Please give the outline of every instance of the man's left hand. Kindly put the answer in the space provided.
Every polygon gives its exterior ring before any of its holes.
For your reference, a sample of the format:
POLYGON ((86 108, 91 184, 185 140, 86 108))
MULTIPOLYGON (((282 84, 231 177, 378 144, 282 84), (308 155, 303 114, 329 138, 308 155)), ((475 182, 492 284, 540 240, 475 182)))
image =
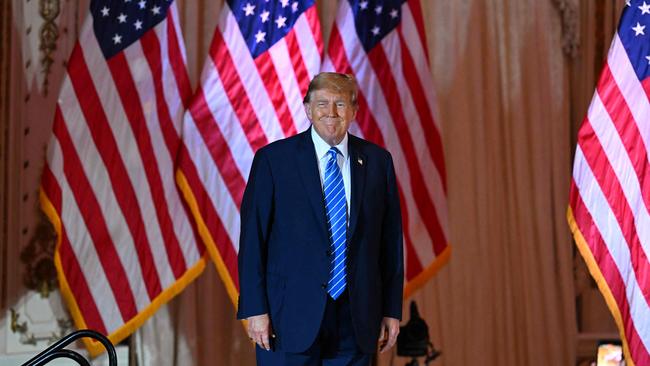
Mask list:
POLYGON ((381 324, 379 340, 380 344, 380 353, 383 353, 393 347, 397 339, 399 332, 399 325, 400 321, 398 319, 387 317, 383 317, 381 324))

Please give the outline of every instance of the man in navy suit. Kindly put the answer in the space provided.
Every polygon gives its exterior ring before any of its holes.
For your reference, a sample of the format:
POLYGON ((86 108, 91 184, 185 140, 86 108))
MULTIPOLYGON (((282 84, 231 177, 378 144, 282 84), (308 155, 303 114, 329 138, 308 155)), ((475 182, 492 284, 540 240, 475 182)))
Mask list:
POLYGON ((238 262, 240 290, 238 319, 247 319, 249 337, 257 343, 257 365, 368 365, 380 342, 382 352, 392 347, 396 341, 402 310, 403 268, 401 213, 394 169, 390 153, 376 145, 349 134, 348 129, 357 112, 357 84, 352 76, 335 73, 321 73, 312 80, 304 100, 305 113, 313 125, 309 129, 295 136, 275 142, 259 150, 255 155, 241 206, 241 232, 238 262))

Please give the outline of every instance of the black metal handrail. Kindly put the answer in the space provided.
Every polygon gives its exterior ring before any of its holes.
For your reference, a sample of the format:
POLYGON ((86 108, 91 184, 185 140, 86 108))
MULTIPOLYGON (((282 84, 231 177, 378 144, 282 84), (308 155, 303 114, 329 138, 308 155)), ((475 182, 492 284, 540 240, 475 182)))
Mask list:
POLYGON ((79 330, 64 337, 22 365, 23 366, 39 366, 44 365, 57 358, 67 358, 75 361, 82 366, 90 366, 89 361, 82 355, 76 351, 65 349, 66 346, 78 339, 87 337, 92 338, 100 342, 106 348, 109 361, 109 366, 117 366, 117 358, 115 348, 108 338, 98 332, 91 330, 79 330))

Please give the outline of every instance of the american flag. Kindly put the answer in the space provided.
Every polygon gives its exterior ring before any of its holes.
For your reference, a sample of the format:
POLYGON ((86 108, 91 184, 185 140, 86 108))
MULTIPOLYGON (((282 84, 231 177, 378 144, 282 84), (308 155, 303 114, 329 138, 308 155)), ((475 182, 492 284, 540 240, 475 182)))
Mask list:
POLYGON ((370 1, 349 0, 341 1, 330 38, 327 56, 322 68, 355 75, 360 88, 359 109, 356 122, 351 125, 352 132, 388 149, 393 155, 401 199, 405 244, 406 280, 405 295, 409 296, 412 292, 425 283, 449 257, 446 193, 446 177, 440 125, 435 116, 435 96, 433 90, 420 0, 380 0, 370 1))
POLYGON ((650 162, 648 156, 650 136, 650 5, 646 1, 627 1, 616 33, 585 119, 579 131, 572 177, 570 200, 567 216, 578 248, 607 303, 621 334, 627 365, 650 365, 650 264, 648 260, 650 252, 650 162))
MULTIPOLYGON (((175 3, 167 0, 90 1, 90 11, 67 65, 67 73, 60 92, 41 185, 41 204, 58 234, 55 258, 61 290, 78 328, 92 328, 106 335, 115 343, 127 336, 200 273, 205 265, 202 256, 204 250, 175 183, 175 160, 182 147, 180 132, 185 106, 191 97, 183 45, 175 3)), ((88 341, 87 345, 93 355, 104 350, 99 343, 88 341)))
POLYGON ((237 271, 238 238, 240 229, 239 208, 254 154, 261 147, 276 140, 290 136, 307 128, 309 123, 303 110, 302 98, 312 77, 318 72, 321 63, 322 45, 320 25, 313 0, 249 1, 229 0, 224 5, 201 78, 201 84, 192 101, 184 120, 183 138, 188 150, 180 156, 177 181, 195 217, 201 234, 232 299, 236 303, 239 290, 237 271))

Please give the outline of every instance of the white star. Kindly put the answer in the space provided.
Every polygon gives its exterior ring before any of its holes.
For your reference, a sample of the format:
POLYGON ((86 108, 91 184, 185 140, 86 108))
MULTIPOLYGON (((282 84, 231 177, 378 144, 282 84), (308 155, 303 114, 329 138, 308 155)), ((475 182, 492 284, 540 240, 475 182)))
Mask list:
POLYGON ((299 3, 296 1, 295 0, 292 4, 292 12, 294 12, 294 13, 298 11, 298 9, 299 3))
POLYGON ((154 15, 159 15, 160 13, 161 8, 158 6, 154 6, 151 10, 154 15))
POLYGON ((142 0, 138 2, 138 5, 140 9, 145 9, 146 5, 146 1, 144 0, 142 0))
POLYGON ((118 17, 119 24, 120 23, 125 23, 127 18, 127 16, 125 14, 121 13, 118 17))
POLYGON ((284 27, 286 24, 287 17, 279 16, 275 21, 276 24, 278 29, 284 27))
POLYGON ((646 56, 645 57, 648 61, 649 66, 650 64, 650 56, 646 56))
POLYGON ((266 10, 260 14, 260 16, 262 23, 264 23, 268 21, 270 14, 270 12, 266 10))
POLYGON ((289 0, 281 0, 281 4, 283 8, 287 7, 289 4, 289 0))
POLYGON ((377 15, 378 13, 378 15, 382 13, 383 7, 380 5, 379 5, 375 7, 375 11, 377 15))
POLYGON ((390 13, 391 18, 397 18, 399 14, 397 9, 392 9, 390 13))
POLYGON ((100 10, 103 17, 105 17, 109 15, 109 11, 110 9, 105 6, 100 10))
POLYGON ((136 30, 140 30, 142 29, 142 25, 144 23, 140 20, 137 20, 134 24, 136 30))
POLYGON ((114 42, 114 44, 120 44, 121 42, 122 37, 118 34, 115 34, 113 38, 112 38, 114 42))
POLYGON ((645 25, 642 26, 639 22, 637 22, 636 26, 631 28, 635 31, 635 36, 641 35, 645 35, 644 33, 645 25))
POLYGON ((379 26, 374 26, 371 30, 371 31, 375 36, 379 34, 380 30, 379 26))
POLYGON ((626 0, 626 6, 631 6, 631 0, 626 0))
POLYGON ((367 9, 368 3, 368 1, 364 0, 365 1, 361 1, 359 4, 360 9, 364 10, 367 9))
POLYGON ((249 3, 247 3, 245 7, 241 8, 244 10, 246 16, 249 16, 254 14, 254 10, 256 6, 249 3))
POLYGON ((644 1, 642 6, 637 7, 641 10, 642 14, 650 14, 650 5, 648 4, 644 1))
POLYGON ((255 34, 256 42, 257 43, 264 42, 265 40, 266 33, 260 30, 255 34))

